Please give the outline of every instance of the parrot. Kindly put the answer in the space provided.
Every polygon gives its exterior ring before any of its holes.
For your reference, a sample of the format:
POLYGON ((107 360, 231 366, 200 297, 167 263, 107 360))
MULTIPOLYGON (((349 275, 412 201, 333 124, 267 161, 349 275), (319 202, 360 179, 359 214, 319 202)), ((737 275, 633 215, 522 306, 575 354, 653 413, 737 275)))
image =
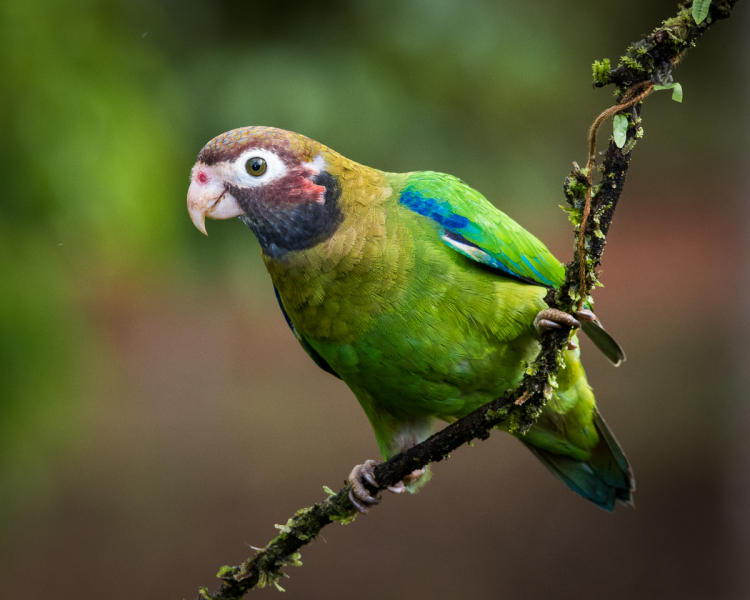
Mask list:
MULTIPOLYGON (((359 164, 307 136, 273 127, 251 126, 226 131, 204 144, 191 171, 186 205, 193 225, 206 235, 205 219, 240 219, 257 239, 281 312, 296 339, 318 366, 347 384, 367 416, 384 460, 429 438, 437 421, 453 422, 515 387, 540 350, 541 332, 549 328, 580 327, 615 365, 626 358, 622 350, 588 307, 572 315, 548 306, 544 299, 548 291, 563 284, 564 268, 541 241, 456 176, 433 171, 387 172, 359 164)), ((556 387, 537 421, 525 434, 513 433, 556 476, 578 494, 609 512, 618 503, 631 506, 635 483, 629 462, 599 411, 581 362, 577 333, 564 351, 556 387)), ((352 469, 350 500, 361 513, 380 501, 372 459, 352 469)), ((389 490, 414 492, 431 476, 428 469, 419 469, 389 490)))

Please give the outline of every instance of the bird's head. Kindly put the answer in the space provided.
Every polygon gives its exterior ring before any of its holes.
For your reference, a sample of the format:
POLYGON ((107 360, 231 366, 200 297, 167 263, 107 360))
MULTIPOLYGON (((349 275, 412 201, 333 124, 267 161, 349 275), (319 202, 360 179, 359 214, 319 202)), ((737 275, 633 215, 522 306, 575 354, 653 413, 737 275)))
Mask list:
POLYGON ((229 131, 214 138, 203 147, 192 170, 187 199, 188 212, 194 225, 206 235, 205 218, 224 219, 239 217, 256 235, 264 251, 272 257, 288 251, 307 248, 331 236, 342 220, 339 204, 340 190, 338 179, 329 168, 329 164, 343 158, 321 144, 302 135, 270 127, 246 127, 229 131))

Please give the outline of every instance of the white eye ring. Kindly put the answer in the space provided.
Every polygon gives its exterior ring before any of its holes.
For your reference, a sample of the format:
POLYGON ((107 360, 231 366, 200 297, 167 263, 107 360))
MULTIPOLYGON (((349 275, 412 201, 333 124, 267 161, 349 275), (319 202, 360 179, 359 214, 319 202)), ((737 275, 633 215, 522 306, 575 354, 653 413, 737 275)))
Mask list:
POLYGON ((257 187, 284 176, 287 172, 287 167, 278 155, 271 151, 260 148, 255 148, 243 152, 235 161, 233 167, 233 178, 239 184, 248 187, 257 187), (255 158, 265 161, 266 168, 264 172, 258 175, 248 173, 246 165, 248 161, 255 158))

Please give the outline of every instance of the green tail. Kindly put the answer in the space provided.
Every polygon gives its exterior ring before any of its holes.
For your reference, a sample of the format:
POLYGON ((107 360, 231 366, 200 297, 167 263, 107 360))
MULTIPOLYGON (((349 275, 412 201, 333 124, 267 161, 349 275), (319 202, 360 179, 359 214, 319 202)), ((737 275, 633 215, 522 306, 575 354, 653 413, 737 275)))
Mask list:
POLYGON ((591 457, 586 461, 582 461, 544 449, 532 445, 521 438, 527 446, 551 472, 561 479, 574 491, 602 508, 612 511, 616 501, 633 507, 632 494, 635 490, 635 481, 628 461, 605 421, 596 411, 593 421, 599 436, 599 443, 590 451, 591 457))

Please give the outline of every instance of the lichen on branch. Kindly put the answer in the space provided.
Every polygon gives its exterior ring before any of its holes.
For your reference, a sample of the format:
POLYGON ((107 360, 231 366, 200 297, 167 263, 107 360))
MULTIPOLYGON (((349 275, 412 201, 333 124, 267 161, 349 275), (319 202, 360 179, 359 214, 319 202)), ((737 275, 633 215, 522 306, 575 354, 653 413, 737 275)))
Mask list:
MULTIPOLYGON (((615 85, 618 104, 604 113, 607 117, 617 113, 625 114, 628 119, 625 140, 621 148, 610 139, 602 161, 589 160, 586 169, 575 164, 564 182, 564 192, 576 239, 573 259, 566 266, 566 282, 557 290, 551 290, 545 299, 550 306, 570 312, 584 302, 591 302, 591 292, 598 282, 596 271, 600 263, 612 219, 622 192, 633 148, 642 134, 640 110, 642 99, 634 95, 656 85, 668 86, 673 83, 673 69, 683 56, 716 21, 729 17, 737 0, 712 0, 707 17, 698 25, 692 17, 692 2, 681 4, 677 14, 630 46, 614 68, 608 59, 594 62, 593 69, 594 86, 615 85)), ((543 334, 540 352, 516 389, 489 403, 441 430, 423 442, 376 466, 375 475, 381 490, 397 483, 414 470, 444 459, 460 446, 477 439, 486 439, 494 427, 500 426, 511 431, 524 433, 534 424, 555 385, 556 372, 562 361, 561 354, 570 339, 571 331, 555 330, 543 334)), ((323 527, 333 522, 350 523, 358 513, 348 498, 349 485, 335 493, 326 488, 328 498, 310 507, 300 509, 283 525, 276 525, 281 533, 239 566, 221 566, 217 575, 223 582, 215 593, 201 587, 199 597, 205 600, 238 600, 252 588, 279 584, 285 566, 301 566, 300 549, 315 538, 323 527)))

